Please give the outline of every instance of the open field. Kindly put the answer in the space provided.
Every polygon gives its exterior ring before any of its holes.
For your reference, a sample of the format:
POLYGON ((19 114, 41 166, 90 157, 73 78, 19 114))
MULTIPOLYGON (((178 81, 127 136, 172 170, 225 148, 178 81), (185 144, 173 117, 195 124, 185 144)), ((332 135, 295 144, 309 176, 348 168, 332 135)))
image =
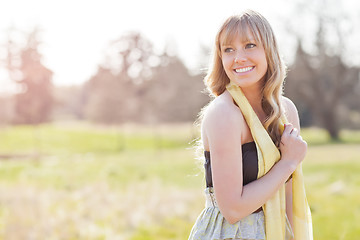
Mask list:
MULTIPOLYGON (((202 193, 204 184, 201 162, 195 158, 191 142, 197 135, 197 130, 190 125, 162 126, 144 127, 138 126, 104 127, 81 124, 58 125, 57 124, 39 126, 35 128, 26 126, 0 129, 0 238, 5 240, 20 239, 111 239, 144 240, 186 239, 193 223, 205 204, 202 193)), ((360 139, 360 131, 342 131, 340 143, 330 142, 324 131, 317 129, 303 129, 303 137, 309 142, 309 150, 303 167, 306 183, 308 199, 312 209, 314 226, 314 240, 342 239, 357 239, 360 234, 360 139)))

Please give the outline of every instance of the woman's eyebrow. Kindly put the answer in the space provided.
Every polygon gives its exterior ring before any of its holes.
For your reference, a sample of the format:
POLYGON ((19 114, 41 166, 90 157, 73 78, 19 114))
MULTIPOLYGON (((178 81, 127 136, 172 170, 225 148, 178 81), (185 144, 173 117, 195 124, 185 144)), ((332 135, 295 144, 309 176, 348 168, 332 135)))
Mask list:
POLYGON ((242 43, 243 42, 258 42, 253 38, 247 38, 243 39, 242 43))

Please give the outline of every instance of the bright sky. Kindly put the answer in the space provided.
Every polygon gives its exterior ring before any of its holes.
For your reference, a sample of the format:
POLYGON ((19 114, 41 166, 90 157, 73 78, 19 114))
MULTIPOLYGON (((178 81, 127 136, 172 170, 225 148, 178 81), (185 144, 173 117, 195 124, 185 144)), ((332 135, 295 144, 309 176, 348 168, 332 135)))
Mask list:
MULTIPOLYGON (((0 5, 0 44, 6 40, 5 30, 12 24, 23 31, 30 31, 34 26, 39 25, 43 31, 41 37, 43 43, 41 49, 43 56, 43 63, 54 72, 54 84, 59 85, 67 85, 80 84, 89 79, 95 72, 98 64, 102 62, 105 50, 111 40, 117 39, 126 31, 135 30, 140 32, 153 43, 157 50, 163 50, 167 42, 176 42, 173 46, 178 54, 185 62, 188 67, 194 68, 199 60, 200 44, 212 46, 214 36, 220 24, 229 16, 248 8, 256 10, 263 14, 270 22, 279 38, 284 35, 281 31, 279 22, 287 18, 286 16, 294 10, 287 0, 254 0, 250 1, 232 0, 213 1, 209 0, 183 0, 179 1, 163 0, 73 0, 12 0, 0 5)), ((0 83, 3 87, 2 92, 7 88, 7 76, 4 70, 0 70, 0 83)), ((286 39, 282 38, 278 41, 286 43, 286 39)), ((4 58, 4 52, 0 52, 0 58, 4 58)))

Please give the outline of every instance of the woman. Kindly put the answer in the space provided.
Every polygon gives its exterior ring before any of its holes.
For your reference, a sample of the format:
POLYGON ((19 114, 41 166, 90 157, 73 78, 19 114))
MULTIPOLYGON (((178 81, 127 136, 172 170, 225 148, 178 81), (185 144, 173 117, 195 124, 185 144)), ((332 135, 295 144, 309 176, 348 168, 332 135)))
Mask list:
POLYGON ((246 11, 240 15, 229 17, 217 33, 212 65, 205 79, 206 86, 215 98, 203 111, 202 122, 202 143, 205 150, 206 198, 206 206, 193 227, 189 239, 278 239, 293 239, 293 179, 297 194, 294 203, 298 204, 296 212, 295 240, 312 239, 311 218, 303 188, 301 168, 298 167, 306 155, 307 145, 300 135, 299 117, 295 105, 288 99, 282 96, 283 83, 285 76, 285 66, 279 54, 276 40, 270 25, 262 15, 253 11, 246 11))

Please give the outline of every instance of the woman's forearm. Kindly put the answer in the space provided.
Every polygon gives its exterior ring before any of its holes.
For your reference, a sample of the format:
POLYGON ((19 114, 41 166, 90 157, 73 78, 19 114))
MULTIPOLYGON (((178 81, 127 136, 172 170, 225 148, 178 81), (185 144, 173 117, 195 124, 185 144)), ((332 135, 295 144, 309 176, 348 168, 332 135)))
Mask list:
POLYGON ((270 171, 262 177, 244 186, 242 193, 240 197, 237 201, 232 201, 233 205, 226 208, 232 211, 227 218, 230 223, 234 223, 247 216, 263 205, 264 203, 274 195, 287 180, 296 168, 296 165, 289 164, 289 162, 280 160, 278 163, 276 163, 270 171))

